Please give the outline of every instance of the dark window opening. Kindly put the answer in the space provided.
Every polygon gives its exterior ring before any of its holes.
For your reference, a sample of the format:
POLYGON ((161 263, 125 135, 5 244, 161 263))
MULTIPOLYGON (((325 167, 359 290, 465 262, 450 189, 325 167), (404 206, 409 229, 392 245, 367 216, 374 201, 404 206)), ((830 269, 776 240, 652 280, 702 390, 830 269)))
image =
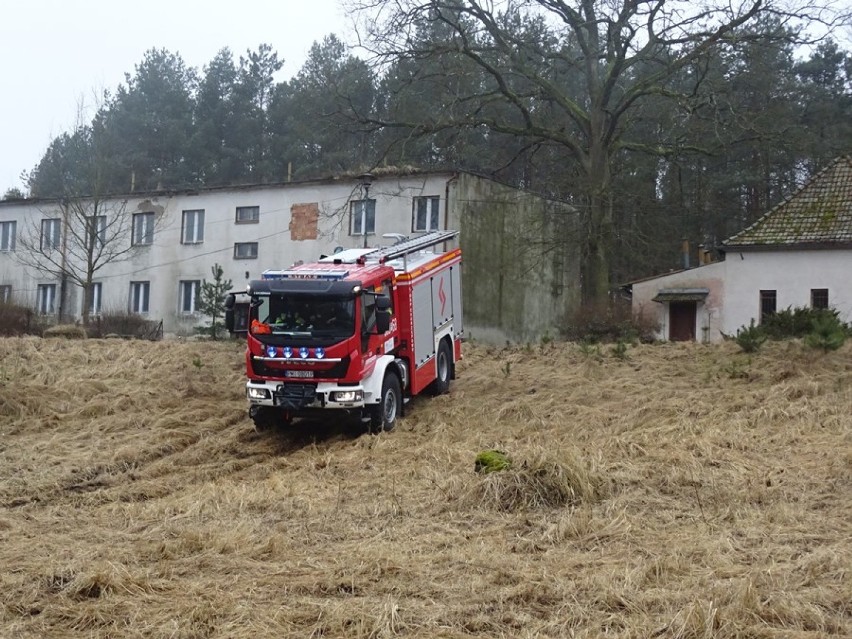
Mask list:
POLYGON ((829 289, 811 289, 811 307, 814 309, 825 309, 829 308, 829 289))
POLYGON ((760 322, 761 324, 770 316, 775 314, 777 309, 777 290, 760 290, 760 322))

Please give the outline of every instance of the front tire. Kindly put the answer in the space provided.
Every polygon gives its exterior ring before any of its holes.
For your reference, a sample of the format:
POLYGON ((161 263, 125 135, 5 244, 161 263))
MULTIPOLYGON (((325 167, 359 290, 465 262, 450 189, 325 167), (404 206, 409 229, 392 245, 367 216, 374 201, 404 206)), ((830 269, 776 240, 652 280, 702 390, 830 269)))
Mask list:
POLYGON ((371 431, 375 433, 381 431, 389 432, 393 429, 400 414, 402 405, 402 396, 399 378, 393 373, 388 372, 385 376, 382 387, 381 400, 379 404, 371 408, 371 431))
POLYGON ((283 426, 288 425, 291 421, 290 416, 278 408, 263 406, 252 406, 249 410, 249 415, 253 422, 257 432, 265 432, 283 426))

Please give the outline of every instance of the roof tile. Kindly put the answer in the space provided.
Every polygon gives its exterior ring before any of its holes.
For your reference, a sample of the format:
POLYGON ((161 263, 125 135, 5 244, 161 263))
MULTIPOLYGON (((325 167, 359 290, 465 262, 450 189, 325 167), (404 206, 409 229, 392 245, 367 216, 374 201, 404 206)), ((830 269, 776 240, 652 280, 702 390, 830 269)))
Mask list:
POLYGON ((852 243, 852 158, 844 156, 834 160, 830 165, 815 175, 790 197, 776 206, 749 227, 722 243, 727 247, 852 243))

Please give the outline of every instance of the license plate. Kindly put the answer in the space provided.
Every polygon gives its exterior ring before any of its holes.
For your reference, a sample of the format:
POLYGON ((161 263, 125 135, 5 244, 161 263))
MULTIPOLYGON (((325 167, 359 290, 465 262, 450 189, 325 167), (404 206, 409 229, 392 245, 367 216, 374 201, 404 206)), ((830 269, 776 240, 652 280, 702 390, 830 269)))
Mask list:
POLYGON ((285 377, 294 378, 314 378, 314 371, 310 370, 286 370, 284 373, 285 377))

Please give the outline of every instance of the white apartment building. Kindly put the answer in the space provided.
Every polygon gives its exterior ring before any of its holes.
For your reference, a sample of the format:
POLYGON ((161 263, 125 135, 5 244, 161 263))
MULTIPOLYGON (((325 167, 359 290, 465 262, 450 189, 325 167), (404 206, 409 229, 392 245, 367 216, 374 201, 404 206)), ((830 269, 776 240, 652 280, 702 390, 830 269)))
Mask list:
POLYGON ((197 310, 200 283, 212 279, 211 268, 219 263, 236 291, 268 269, 280 269, 346 248, 393 244, 382 235, 394 233, 410 236, 434 230, 461 230, 466 326, 476 336, 494 341, 537 339, 542 334, 556 335, 556 324, 579 298, 576 252, 556 260, 551 246, 539 263, 530 247, 540 245, 539 235, 553 244, 554 228, 564 229, 573 219, 573 209, 484 178, 460 172, 425 172, 382 169, 369 178, 357 176, 275 184, 129 194, 109 199, 75 216, 71 203, 54 200, 0 201, 0 300, 26 305, 57 321, 78 321, 83 314, 83 288, 61 275, 59 264, 83 273, 88 253, 80 248, 93 233, 97 252, 125 252, 112 261, 104 260, 95 273, 90 315, 109 312, 132 312, 163 323, 164 334, 192 334, 194 327, 208 321, 197 310), (55 266, 49 270, 33 268, 33 254, 49 257, 55 266))
MULTIPOLYGON (((235 289, 242 289, 247 280, 260 277, 262 270, 286 268, 296 262, 313 260, 336 249, 393 242, 381 236, 387 233, 414 234, 447 227, 447 189, 452 173, 422 174, 417 175, 313 181, 261 186, 249 186, 127 195, 110 199, 87 211, 106 250, 127 251, 112 261, 105 259, 93 276, 94 287, 90 312, 127 311, 163 321, 165 333, 188 333, 205 319, 196 312, 200 282, 212 279, 211 267, 218 262, 235 289)), ((85 274, 80 248, 85 242, 73 227, 78 217, 60 200, 26 200, 0 203, 0 300, 31 306, 41 314, 58 317, 61 311, 64 322, 83 316, 83 290, 71 281, 63 284, 58 265, 64 258, 69 267, 85 274), (49 271, 33 268, 33 254, 44 251, 56 256, 49 271)))

